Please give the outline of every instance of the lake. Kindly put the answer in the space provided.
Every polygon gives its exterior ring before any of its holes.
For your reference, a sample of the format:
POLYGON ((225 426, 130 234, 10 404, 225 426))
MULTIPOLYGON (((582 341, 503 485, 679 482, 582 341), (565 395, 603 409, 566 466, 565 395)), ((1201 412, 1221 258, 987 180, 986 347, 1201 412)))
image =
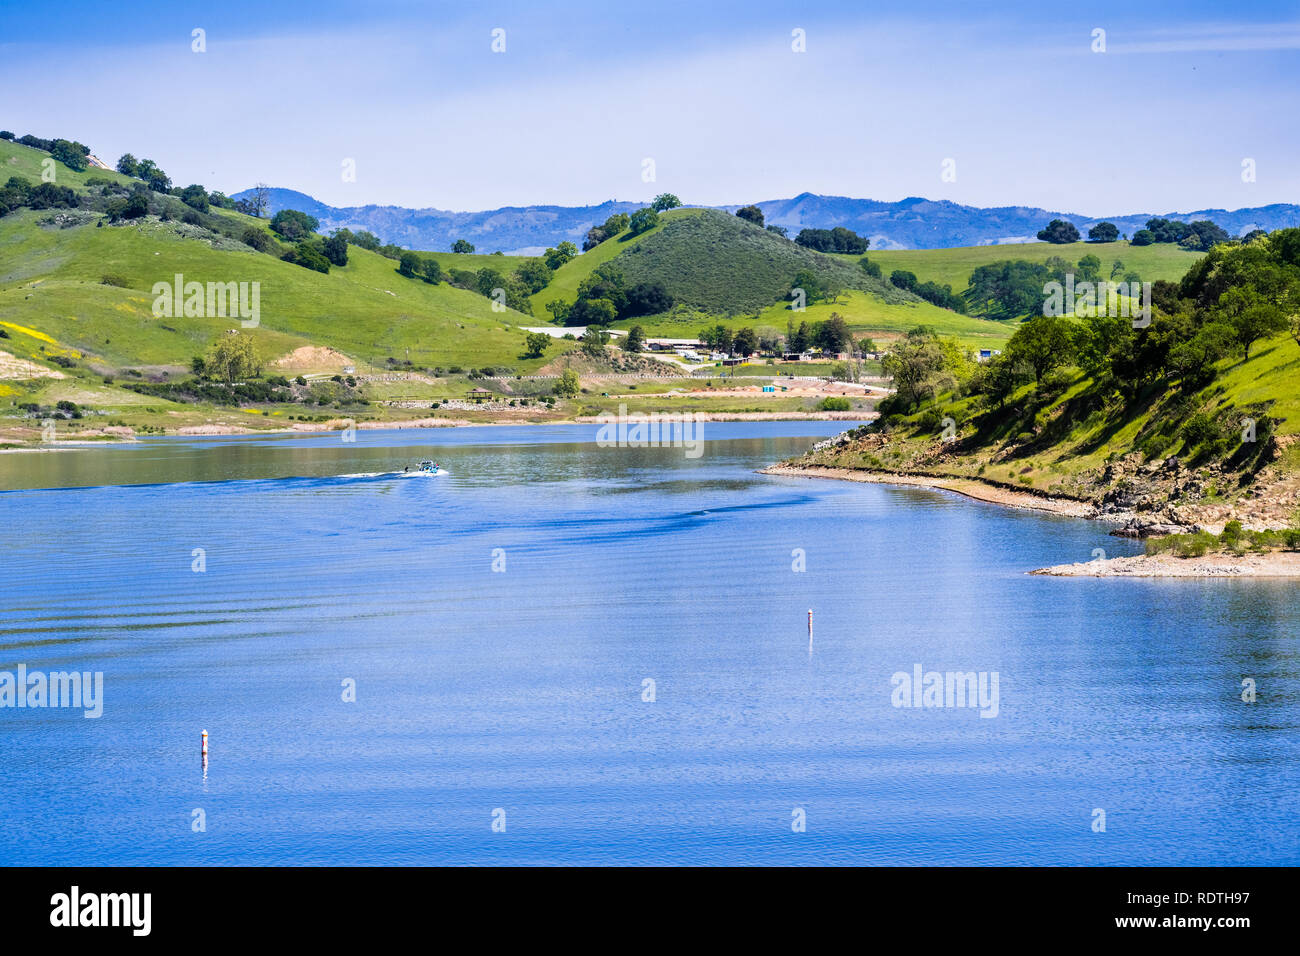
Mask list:
POLYGON ((708 423, 698 459, 672 448, 599 448, 595 426, 496 427, 286 436, 168 439, 53 453, 0 455, 0 672, 102 672, 102 716, 87 719, 82 708, 0 708, 0 862, 7 864, 1286 864, 1299 862, 1300 606, 1285 581, 1071 579, 1027 576, 1035 567, 1139 550, 1095 523, 999 508, 931 490, 758 475, 754 472, 846 427, 830 422, 708 423), (900 681, 917 669, 982 679, 986 698, 940 695, 934 707, 900 681), (450 473, 433 479, 381 474, 433 457, 450 473), (1242 702, 1244 678, 1255 681, 1257 701, 1242 702), (200 757, 200 731, 211 735, 206 769, 200 757))

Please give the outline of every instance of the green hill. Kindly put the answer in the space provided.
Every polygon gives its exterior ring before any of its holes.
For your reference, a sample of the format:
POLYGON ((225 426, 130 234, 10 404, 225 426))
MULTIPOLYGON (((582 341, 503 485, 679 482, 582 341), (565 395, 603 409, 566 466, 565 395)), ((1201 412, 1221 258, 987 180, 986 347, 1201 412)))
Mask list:
POLYGON ((805 268, 827 283, 871 293, 887 304, 912 304, 917 298, 865 274, 854 262, 814 252, 737 217, 717 210, 679 209, 661 215, 659 225, 636 237, 625 234, 603 243, 560 268, 547 288, 533 296, 535 314, 540 314, 545 303, 557 298, 572 303, 580 282, 609 261, 623 273, 628 284, 653 283, 661 284, 679 305, 721 316, 752 314, 787 299, 793 278, 805 268))
POLYGON ((817 322, 839 313, 857 335, 873 335, 885 342, 923 323, 972 347, 996 347, 1009 337, 1014 327, 941 309, 864 273, 855 258, 819 254, 732 216, 715 210, 677 209, 661 215, 659 225, 639 236, 624 235, 604 242, 558 269, 548 287, 531 297, 535 316, 546 317, 545 304, 556 299, 571 303, 576 298, 579 284, 608 262, 622 271, 628 285, 645 282, 662 284, 678 303, 670 313, 622 320, 617 326, 641 325, 650 336, 693 337, 702 325, 720 323, 731 327, 766 326, 784 333, 788 322, 817 322), (804 268, 837 284, 843 291, 831 300, 810 304, 803 313, 793 313, 786 298, 792 278, 804 268))
MULTIPOLYGON (((363 364, 383 365, 389 356, 426 365, 510 365, 525 369, 544 361, 518 359, 522 334, 516 327, 534 320, 514 311, 492 312, 491 301, 473 292, 400 276, 395 261, 351 245, 347 264, 324 274, 279 259, 288 244, 274 243, 268 253, 258 252, 234 238, 250 227, 265 231, 267 222, 214 206, 194 224, 150 216, 111 225, 97 207, 103 204, 86 180, 98 179, 131 187, 133 179, 96 168, 77 173, 57 163, 57 184, 70 186, 83 197, 81 209, 16 210, 0 220, 0 321, 41 332, 64 348, 82 353, 86 361, 111 372, 129 366, 184 366, 218 333, 235 323, 223 318, 156 319, 152 314, 153 284, 183 273, 187 281, 259 283, 261 325, 251 332, 268 360, 291 348, 309 344, 338 349, 363 364)), ((0 141, 0 168, 38 183, 44 151, 0 141)), ((432 253, 447 268, 512 268, 519 260, 500 256, 462 256, 432 253)), ((5 341, 7 351, 22 353, 49 343, 18 334, 5 341)))
POLYGON ((625 232, 602 243, 571 260, 555 272, 550 283, 543 289, 531 297, 534 316, 548 317, 545 307, 546 303, 556 300, 572 303, 576 299, 580 283, 592 275, 597 268, 651 237, 663 231, 669 224, 701 215, 705 210, 691 209, 676 209, 660 214, 658 225, 638 236, 625 232))
POLYGON ((700 210, 697 215, 676 218, 621 252, 614 261, 631 285, 642 282, 660 283, 678 303, 712 313, 737 314, 756 312, 788 298, 792 280, 802 270, 810 270, 825 284, 868 292, 889 304, 914 303, 914 297, 864 273, 860 268, 837 257, 816 253, 738 217, 714 210, 700 210))
POLYGON ((973 271, 980 266, 1010 260, 1023 260, 1040 263, 1055 255, 1074 263, 1086 255, 1095 255, 1102 261, 1102 277, 1110 277, 1115 260, 1121 261, 1124 272, 1136 271, 1144 281, 1178 280, 1202 254, 1181 249, 1175 243, 1133 246, 1126 240, 1110 243, 1087 243, 1052 244, 1047 242, 920 250, 868 251, 868 258, 880 266, 886 278, 894 270, 912 271, 921 282, 930 281, 948 285, 958 294, 967 288, 973 271))
POLYGON ((257 282, 260 287, 260 325, 252 333, 268 358, 306 343, 338 349, 366 364, 381 365, 389 355, 423 364, 515 364, 522 334, 506 327, 530 321, 517 313, 492 313, 490 301, 472 292, 401 277, 390 259, 353 247, 347 264, 324 275, 246 248, 222 247, 196 227, 147 219, 101 228, 89 223, 60 228, 41 224, 51 213, 25 210, 0 219, 0 243, 5 263, 0 270, 0 321, 37 329, 109 370, 129 365, 185 366, 217 334, 238 322, 221 318, 156 318, 152 313, 153 285, 181 273, 188 282, 257 282), (104 285, 105 275, 122 285, 104 285))

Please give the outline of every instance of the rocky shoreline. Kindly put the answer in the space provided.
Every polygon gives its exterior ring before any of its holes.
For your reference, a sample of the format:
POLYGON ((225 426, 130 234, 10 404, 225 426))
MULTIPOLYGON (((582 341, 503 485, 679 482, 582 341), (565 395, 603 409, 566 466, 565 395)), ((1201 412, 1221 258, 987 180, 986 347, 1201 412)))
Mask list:
POLYGON ((1197 557, 1180 558, 1165 554, 1129 556, 1054 566, 1033 570, 1029 574, 1062 577, 1166 577, 1189 578, 1276 577, 1300 577, 1300 552, 1271 552, 1260 554, 1209 554, 1197 557))

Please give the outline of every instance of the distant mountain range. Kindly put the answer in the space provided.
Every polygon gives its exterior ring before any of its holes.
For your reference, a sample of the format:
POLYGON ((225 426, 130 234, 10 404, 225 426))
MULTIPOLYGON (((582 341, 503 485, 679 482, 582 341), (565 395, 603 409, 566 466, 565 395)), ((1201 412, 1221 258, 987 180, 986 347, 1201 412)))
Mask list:
MULTIPOLYGON (((792 237, 801 229, 843 226, 869 238, 873 249, 928 249, 1034 241, 1037 232, 1053 218, 1072 221, 1083 233, 1102 220, 1112 222, 1129 237, 1155 215, 1186 221, 1210 219, 1235 236, 1256 228, 1269 230, 1300 225, 1300 204, 1279 204, 1234 210, 1205 209, 1188 212, 1142 213, 1095 218, 1022 206, 984 208, 916 197, 890 202, 804 193, 793 198, 757 202, 769 223, 786 227, 792 237)), ((414 249, 446 251, 460 237, 474 244, 479 252, 501 251, 510 254, 535 254, 566 239, 580 245, 587 230, 613 214, 633 211, 645 204, 612 200, 597 205, 576 207, 556 206, 505 207, 481 212, 456 212, 388 206, 331 207, 293 189, 269 189, 271 213, 290 207, 319 218, 323 232, 342 227, 372 231, 383 241, 414 249)), ((744 204, 716 207, 732 213, 744 204)), ((244 190, 233 198, 246 198, 252 191, 244 190)))

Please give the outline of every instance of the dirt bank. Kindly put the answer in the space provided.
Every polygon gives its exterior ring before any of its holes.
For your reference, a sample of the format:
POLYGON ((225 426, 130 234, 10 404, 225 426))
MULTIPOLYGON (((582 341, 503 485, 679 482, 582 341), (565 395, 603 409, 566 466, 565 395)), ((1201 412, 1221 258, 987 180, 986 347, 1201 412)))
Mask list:
POLYGON ((974 479, 903 475, 881 472, 819 466, 793 466, 778 464, 762 469, 760 473, 795 477, 826 478, 873 483, 912 486, 951 491, 979 501, 1072 517, 1097 518, 1097 509, 1089 503, 1066 498, 1045 496, 1003 488, 974 479))

